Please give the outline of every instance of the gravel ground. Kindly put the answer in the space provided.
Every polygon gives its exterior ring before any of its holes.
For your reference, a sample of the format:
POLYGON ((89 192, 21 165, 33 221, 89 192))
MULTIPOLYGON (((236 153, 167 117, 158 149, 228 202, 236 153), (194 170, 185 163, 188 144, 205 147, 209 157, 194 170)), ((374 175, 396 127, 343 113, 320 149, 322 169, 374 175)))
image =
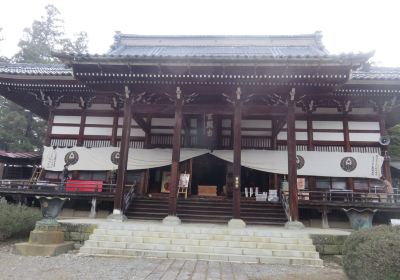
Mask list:
POLYGON ((103 279, 212 279, 239 279, 270 280, 274 279, 297 280, 318 280, 322 279, 337 280, 347 279, 341 268, 335 264, 331 263, 322 268, 294 266, 272 265, 244 264, 217 262, 174 260, 134 258, 107 258, 78 256, 76 251, 55 257, 27 257, 13 254, 13 243, 21 241, 0 242, 0 265, 1 279, 94 279, 98 280, 103 279))

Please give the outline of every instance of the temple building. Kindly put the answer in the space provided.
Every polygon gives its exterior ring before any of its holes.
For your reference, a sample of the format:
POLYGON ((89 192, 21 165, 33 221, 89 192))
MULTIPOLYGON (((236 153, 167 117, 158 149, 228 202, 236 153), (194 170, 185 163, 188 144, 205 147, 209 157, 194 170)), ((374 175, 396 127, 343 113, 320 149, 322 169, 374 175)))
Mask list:
MULTIPOLYGON (((41 182, 41 187, 27 187, 26 195, 57 192, 78 199, 96 199, 112 202, 113 217, 117 219, 124 214, 130 218, 163 219, 167 222, 204 221, 281 225, 288 221, 304 221, 316 215, 327 225, 326 215, 334 216, 345 208, 373 208, 390 217, 396 215, 400 206, 396 194, 385 193, 381 178, 391 181, 387 128, 399 121, 400 70, 370 66, 371 53, 331 55, 323 46, 320 34, 280 36, 142 36, 117 33, 111 50, 103 55, 54 53, 63 63, 58 65, 18 64, 0 64, 0 94, 49 121, 43 150, 41 182), (64 188, 58 188, 65 166, 72 175, 64 188)), ((13 188, 0 188, 0 194, 6 194, 13 188)))

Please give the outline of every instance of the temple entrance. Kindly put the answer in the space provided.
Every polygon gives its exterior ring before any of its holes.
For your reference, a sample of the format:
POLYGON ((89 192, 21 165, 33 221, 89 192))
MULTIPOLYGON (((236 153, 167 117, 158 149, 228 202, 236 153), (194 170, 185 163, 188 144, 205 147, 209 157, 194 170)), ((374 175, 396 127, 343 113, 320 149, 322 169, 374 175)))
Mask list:
POLYGON ((255 193, 258 189, 258 193, 267 192, 269 192, 270 187, 270 177, 271 173, 269 173, 252 169, 244 167, 242 167, 241 170, 241 182, 242 180, 241 188, 241 192, 245 194, 245 188, 249 188, 247 189, 253 188, 254 194, 255 197, 255 193))
POLYGON ((225 176, 226 174, 227 162, 224 161, 209 154, 204 155, 200 156, 193 159, 192 175, 191 194, 195 195, 218 196, 224 194, 224 187, 226 180, 225 176))
MULTIPOLYGON (((180 163, 180 173, 186 173, 191 175, 189 183, 188 195, 196 195, 210 197, 224 196, 228 197, 232 197, 233 181, 233 164, 210 154, 205 154, 180 163)), ((271 177, 273 174, 248 168, 242 166, 241 171, 241 196, 246 198, 246 193, 250 195, 250 188, 253 195, 258 191, 258 193, 268 192, 272 187, 271 182, 271 177)), ((168 194, 170 186, 171 165, 162 167, 154 168, 148 170, 148 187, 146 192, 151 194, 160 193, 168 194)))

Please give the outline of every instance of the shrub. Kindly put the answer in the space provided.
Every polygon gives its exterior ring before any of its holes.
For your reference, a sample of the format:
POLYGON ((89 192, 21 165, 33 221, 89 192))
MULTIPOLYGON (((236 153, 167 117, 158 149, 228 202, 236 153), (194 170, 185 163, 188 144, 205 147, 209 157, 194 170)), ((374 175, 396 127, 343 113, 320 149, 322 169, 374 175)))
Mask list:
POLYGON ((343 267, 349 279, 359 280, 373 280, 377 279, 392 280, 396 280, 400 279, 400 226, 391 226, 384 225, 365 230, 360 230, 352 233, 347 239, 344 244, 343 257, 343 267))
POLYGON ((10 204, 5 201, 5 199, 0 199, 0 240, 4 240, 14 235, 19 234, 24 234, 29 232, 35 227, 35 223, 42 218, 41 212, 37 208, 33 208, 21 205, 10 204))

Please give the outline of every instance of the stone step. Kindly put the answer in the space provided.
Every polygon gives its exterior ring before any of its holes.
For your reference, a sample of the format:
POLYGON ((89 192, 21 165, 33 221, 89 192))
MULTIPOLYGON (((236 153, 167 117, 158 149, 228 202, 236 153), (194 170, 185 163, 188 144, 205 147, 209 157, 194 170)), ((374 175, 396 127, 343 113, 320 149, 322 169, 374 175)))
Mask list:
MULTIPOLYGON (((204 202, 192 201, 177 201, 177 208, 188 208, 186 207, 194 208, 211 207, 217 209, 222 209, 231 210, 232 206, 232 202, 220 203, 222 202, 212 202, 208 201, 204 202)), ((275 203, 268 203, 262 202, 259 204, 255 202, 250 203, 241 203, 241 210, 281 210, 283 206, 279 203, 277 204, 275 203)), ((130 208, 141 206, 147 206, 151 207, 156 205, 163 208, 168 208, 168 200, 164 201, 153 201, 150 199, 139 201, 135 200, 130 203, 130 208)))
MULTIPOLYGON (((89 240, 89 244, 94 247, 93 242, 100 242, 123 243, 143 243, 160 244, 183 245, 206 246, 222 247, 239 248, 262 249, 273 250, 289 250, 300 251, 315 252, 315 245, 293 244, 271 243, 264 242, 246 241, 235 241, 213 240, 206 240, 186 239, 185 235, 174 234, 176 235, 172 238, 139 237, 135 236, 124 236, 102 235, 92 235, 89 240)), ((120 246, 127 248, 120 244, 115 244, 116 246, 120 246)), ((101 244, 96 245, 101 247, 101 244)))
POLYGON ((323 262, 319 259, 310 258, 292 257, 268 256, 249 255, 231 254, 225 254, 203 253, 167 251, 151 250, 124 249, 118 248, 100 248, 84 246, 80 248, 80 255, 91 255, 115 257, 115 256, 120 257, 122 256, 127 257, 144 257, 167 258, 177 259, 196 260, 223 261, 246 263, 257 263, 274 264, 297 265, 322 266, 323 262))
POLYGON ((144 240, 143 243, 131 242, 120 242, 100 241, 90 240, 86 241, 84 247, 99 248, 111 248, 126 249, 149 250, 166 251, 181 252, 202 253, 248 255, 267 256, 287 257, 308 258, 319 258, 319 254, 317 252, 307 251, 289 250, 267 249, 253 248, 233 247, 210 245, 205 244, 207 243, 200 243, 200 245, 188 245, 165 243, 160 240, 156 243, 150 240, 144 240))
POLYGON ((322 265, 319 255, 306 232, 287 230, 281 227, 262 227, 256 226, 239 229, 234 229, 224 226, 213 224, 184 224, 176 226, 170 226, 159 223, 141 221, 132 223, 108 223, 100 224, 81 248, 80 253, 84 255, 96 255, 129 257, 140 256, 149 257, 194 259, 251 263, 268 263, 308 265, 322 265))
POLYGON ((307 235, 294 232, 266 231, 239 229, 196 227, 179 227, 149 226, 131 226, 123 227, 125 226, 113 227, 114 226, 98 228, 94 230, 95 234, 105 235, 130 236, 155 237, 161 237, 175 238, 177 233, 180 236, 185 236, 184 238, 213 240, 211 239, 220 240, 243 241, 253 240, 257 242, 267 242, 264 240, 272 240, 283 243, 287 243, 294 244, 292 243, 312 244, 312 240, 307 235))
MULTIPOLYGON (((207 206, 199 205, 186 205, 184 206, 178 205, 177 209, 179 214, 179 212, 198 211, 212 212, 219 213, 223 213, 227 212, 231 213, 232 209, 232 205, 224 207, 220 207, 214 206, 211 208, 207 206)), ((285 214, 281 208, 270 208, 266 207, 254 208, 247 208, 241 207, 241 213, 258 214, 258 213, 263 214, 285 214)), ((142 204, 131 205, 128 212, 143 211, 154 211, 154 205, 142 204)), ((157 207, 157 210, 164 213, 168 210, 168 205, 164 205, 157 207)))
MULTIPOLYGON (((232 200, 224 198, 206 198, 192 197, 187 199, 179 198, 177 202, 177 209, 178 215, 183 222, 218 223, 225 223, 229 221, 232 216, 232 200)), ((287 220, 281 203, 276 203, 258 202, 253 199, 243 199, 241 202, 241 215, 244 221, 249 224, 266 225, 283 225, 287 220)), ((139 197, 132 202, 126 214, 128 218, 150 220, 161 220, 167 215, 168 209, 168 197, 139 197)))
MULTIPOLYGON (((312 241, 309 239, 283 238, 281 237, 255 237, 245 236, 241 237, 239 236, 219 235, 197 234, 190 234, 185 237, 182 236, 181 239, 178 235, 174 235, 177 237, 168 236, 168 233, 159 234, 152 232, 144 232, 140 233, 136 232, 131 235, 117 235, 118 238, 116 240, 121 237, 134 238, 131 240, 140 240, 141 237, 147 240, 142 242, 150 242, 148 238, 154 239, 153 243, 173 244, 180 241, 177 240, 190 240, 191 244, 211 243, 224 242, 255 242, 259 244, 271 244, 294 245, 312 245, 312 241)), ((263 248, 264 245, 259 245, 259 248, 263 248)), ((107 235, 107 233, 102 235, 112 236, 116 235, 107 235)), ((279 246, 275 245, 277 247, 279 246)))

